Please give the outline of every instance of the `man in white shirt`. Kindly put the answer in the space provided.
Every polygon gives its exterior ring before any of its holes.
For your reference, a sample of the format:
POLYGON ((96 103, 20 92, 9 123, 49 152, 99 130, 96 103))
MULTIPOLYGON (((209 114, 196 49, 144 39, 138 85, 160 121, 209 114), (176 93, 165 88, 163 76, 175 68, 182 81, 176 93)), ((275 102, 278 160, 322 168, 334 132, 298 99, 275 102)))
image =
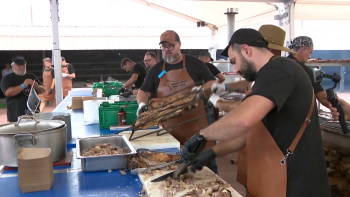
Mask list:
POLYGON ((6 68, 2 70, 2 77, 4 77, 4 76, 13 72, 13 70, 10 65, 11 64, 7 63, 5 64, 6 68))

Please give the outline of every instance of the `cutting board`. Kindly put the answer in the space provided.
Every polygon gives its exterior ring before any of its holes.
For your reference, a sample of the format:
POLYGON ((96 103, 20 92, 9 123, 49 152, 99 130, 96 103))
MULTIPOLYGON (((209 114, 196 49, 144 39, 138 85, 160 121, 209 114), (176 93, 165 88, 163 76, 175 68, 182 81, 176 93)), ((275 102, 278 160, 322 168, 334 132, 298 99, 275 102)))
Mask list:
MULTIPOLYGON (((150 182, 151 180, 167 173, 172 172, 170 171, 156 171, 153 176, 143 174, 139 174, 139 177, 142 183, 147 194, 151 197, 161 197, 161 191, 159 187, 162 182, 150 182)), ((215 179, 219 179, 219 180, 223 181, 222 179, 208 168, 204 167, 201 171, 197 171, 194 175, 194 184, 199 184, 211 181, 215 179)), ((232 197, 243 197, 238 192, 231 187, 227 188, 226 189, 231 191, 232 197)), ((187 185, 187 189, 181 192, 176 193, 174 197, 179 197, 185 194, 190 191, 191 191, 187 185)))
MULTIPOLYGON (((176 148, 180 149, 180 142, 174 138, 170 133, 159 136, 155 133, 154 134, 130 141, 131 145, 137 150, 137 149, 144 148, 153 150, 158 149, 176 148)), ((139 130, 134 132, 133 138, 138 136, 143 135, 149 132, 155 131, 157 129, 150 129, 148 130, 139 130)), ((120 134, 124 135, 128 140, 131 134, 131 131, 125 131, 121 133, 120 134)))

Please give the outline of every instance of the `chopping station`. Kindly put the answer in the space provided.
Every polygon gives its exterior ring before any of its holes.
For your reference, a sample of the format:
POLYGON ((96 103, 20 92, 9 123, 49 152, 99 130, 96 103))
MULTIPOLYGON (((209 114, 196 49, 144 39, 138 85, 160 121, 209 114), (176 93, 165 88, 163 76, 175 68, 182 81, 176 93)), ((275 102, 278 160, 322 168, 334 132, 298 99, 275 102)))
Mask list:
MULTIPOLYGON (((62 154, 60 158, 54 160, 53 167, 54 180, 51 189, 47 191, 41 191, 29 193, 22 193, 20 189, 16 159, 8 166, 1 166, 0 186, 1 196, 107 196, 141 196, 141 191, 155 194, 153 196, 160 196, 161 194, 159 187, 160 182, 156 183, 150 183, 152 179, 172 171, 166 170, 156 170, 153 175, 141 174, 131 174, 125 161, 128 157, 127 154, 135 155, 137 150, 155 150, 158 152, 179 155, 180 143, 173 137, 169 133, 159 136, 155 133, 144 137, 129 141, 132 131, 125 131, 117 135, 113 133, 125 130, 125 126, 114 126, 109 129, 100 129, 98 124, 85 125, 83 109, 67 109, 67 106, 72 106, 72 100, 79 97, 92 96, 92 88, 84 88, 80 89, 73 89, 69 94, 56 108, 50 115, 44 113, 35 115, 41 123, 51 122, 43 119, 57 119, 58 116, 69 117, 65 126, 70 127, 72 140, 62 143, 68 145, 61 150, 66 154, 62 154), (92 147, 98 144, 109 143, 113 145, 118 140, 118 146, 130 153, 128 153, 121 158, 104 157, 90 158, 82 156, 83 152, 92 147)), ((206 179, 201 179, 201 183, 208 181, 223 180, 207 168, 197 176, 204 177, 206 179)), ((135 131, 134 138, 154 131, 159 130, 159 128, 153 128, 146 130, 135 131)), ((232 196, 241 196, 233 188, 229 187, 232 196)), ((58 124, 53 126, 59 128, 60 124, 64 125, 64 121, 58 121, 50 124, 58 124)), ((22 124, 29 124, 34 120, 27 120, 22 124)), ((190 191, 186 189, 181 192, 182 195, 190 191)))

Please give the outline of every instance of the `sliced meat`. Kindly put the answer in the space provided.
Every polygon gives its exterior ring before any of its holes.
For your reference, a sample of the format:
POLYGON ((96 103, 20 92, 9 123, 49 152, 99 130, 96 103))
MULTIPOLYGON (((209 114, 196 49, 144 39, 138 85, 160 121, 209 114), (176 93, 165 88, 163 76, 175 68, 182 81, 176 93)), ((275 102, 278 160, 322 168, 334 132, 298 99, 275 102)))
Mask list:
POLYGON ((154 125, 157 125, 164 121, 174 117, 180 116, 183 112, 182 107, 184 108, 189 104, 195 102, 197 98, 197 94, 191 93, 186 93, 184 94, 176 95, 163 98, 152 99, 150 102, 150 110, 143 113, 138 117, 135 123, 135 129, 146 129, 154 125))

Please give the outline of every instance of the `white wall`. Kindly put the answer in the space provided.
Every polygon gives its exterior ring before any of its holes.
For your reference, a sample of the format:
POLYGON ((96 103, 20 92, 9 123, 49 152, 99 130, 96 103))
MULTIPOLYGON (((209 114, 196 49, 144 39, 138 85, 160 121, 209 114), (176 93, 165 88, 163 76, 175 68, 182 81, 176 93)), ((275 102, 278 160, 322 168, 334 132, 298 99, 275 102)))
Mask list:
MULTIPOLYGON (((300 36, 308 36, 312 38, 314 43, 314 50, 350 50, 350 20, 295 20, 295 37, 300 36)), ((349 13, 350 16, 350 10, 349 13)))

